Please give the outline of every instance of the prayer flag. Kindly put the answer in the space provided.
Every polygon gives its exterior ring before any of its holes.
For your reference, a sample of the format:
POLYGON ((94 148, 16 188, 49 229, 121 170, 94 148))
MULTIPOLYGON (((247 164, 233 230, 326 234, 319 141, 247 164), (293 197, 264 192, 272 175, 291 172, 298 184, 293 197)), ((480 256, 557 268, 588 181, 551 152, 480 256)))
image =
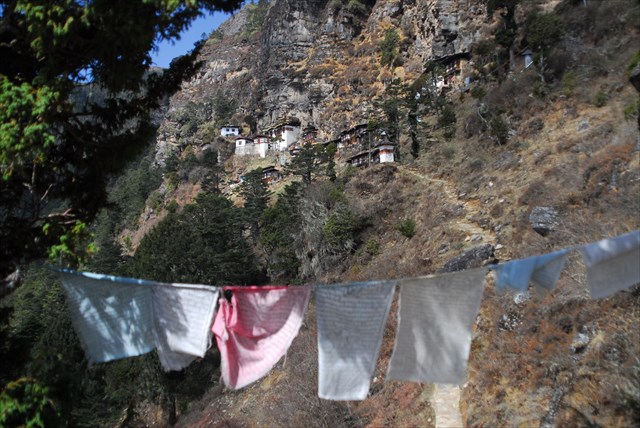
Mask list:
POLYGON ((335 400, 362 400, 366 398, 375 366, 382 339, 384 327, 391 304, 396 282, 391 280, 372 282, 322 286, 316 287, 318 336, 319 388, 318 393, 321 398, 335 400))
POLYGON ((548 290, 552 290, 555 286, 564 267, 566 256, 571 249, 565 249, 551 253, 512 261, 491 267, 496 271, 496 288, 502 290, 508 287, 522 292, 527 290, 529 282, 532 282, 539 286, 548 290))
POLYGON ((122 281, 121 278, 105 275, 67 271, 58 273, 66 293, 73 323, 89 363, 104 362, 143 354, 152 351, 156 344, 154 328, 151 289, 144 281, 122 281))
POLYGON ((218 287, 200 285, 160 283, 138 279, 65 270, 58 272, 67 296, 67 302, 71 312, 73 324, 90 363, 107 361, 144 354, 156 348, 164 370, 181 370, 198 357, 203 357, 210 343, 210 329, 219 293, 218 287))
POLYGON ((579 248, 587 269, 587 281, 592 299, 605 297, 636 284, 640 283, 640 231, 636 231, 613 238, 605 239, 579 248))
POLYGON ((388 379, 421 382, 461 384, 464 380, 471 341, 471 328, 478 312, 484 287, 484 281, 487 268, 477 269, 401 281, 399 319, 396 341, 387 376, 388 379))
POLYGON ((267 374, 282 356, 284 356, 298 332, 309 300, 310 288, 301 286, 291 287, 228 286, 223 288, 224 292, 229 290, 232 294, 230 303, 223 296, 220 300, 220 306, 212 328, 221 354, 221 368, 222 378, 226 386, 233 389, 239 389, 257 380, 267 374))
POLYGON ((219 293, 219 288, 205 285, 175 284, 158 284, 152 287, 155 325, 157 337, 157 350, 161 364, 165 370, 181 370, 187 366, 197 357, 203 358, 210 345, 211 333, 211 327, 219 293))

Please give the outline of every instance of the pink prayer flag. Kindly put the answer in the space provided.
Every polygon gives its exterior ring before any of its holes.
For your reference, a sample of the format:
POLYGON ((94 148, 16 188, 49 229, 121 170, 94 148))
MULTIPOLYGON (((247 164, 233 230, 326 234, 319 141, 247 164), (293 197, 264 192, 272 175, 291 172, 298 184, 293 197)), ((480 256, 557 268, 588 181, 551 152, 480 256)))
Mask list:
POLYGON ((266 375, 286 352, 299 331, 308 302, 311 287, 259 286, 226 286, 223 290, 232 292, 231 303, 221 296, 219 309, 212 328, 221 354, 221 369, 223 381, 228 388, 239 389, 266 375))

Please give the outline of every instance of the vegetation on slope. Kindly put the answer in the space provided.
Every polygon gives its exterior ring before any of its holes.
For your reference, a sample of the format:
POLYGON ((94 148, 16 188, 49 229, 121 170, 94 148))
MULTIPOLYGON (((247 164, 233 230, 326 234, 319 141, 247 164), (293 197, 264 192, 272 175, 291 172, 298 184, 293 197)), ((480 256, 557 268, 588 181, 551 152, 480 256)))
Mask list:
MULTIPOLYGON (((295 175, 268 190, 252 171, 267 164, 231 160, 222 166, 205 159, 193 139, 185 138, 186 149, 164 166, 164 190, 150 193, 143 165, 122 177, 119 186, 132 186, 130 192, 115 188, 111 197, 122 213, 104 213, 94 225, 102 252, 85 268, 166 280, 184 280, 216 284, 262 282, 282 283, 335 282, 418 276, 437 271, 454 256, 483 242, 494 245, 496 259, 506 260, 539 254, 640 228, 640 167, 634 111, 639 96, 627 82, 626 69, 637 53, 639 6, 631 1, 582 3, 562 1, 552 18, 538 11, 521 20, 507 7, 499 31, 474 46, 475 82, 468 93, 450 93, 444 99, 426 88, 417 106, 414 97, 431 79, 429 68, 414 84, 389 80, 388 93, 380 98, 380 116, 375 124, 386 129, 393 123, 402 156, 400 163, 357 170, 337 165, 333 181, 320 155, 289 170, 295 175), (149 195, 157 225, 138 244, 122 249, 114 238, 139 215, 126 210, 129 204, 139 210, 138 195, 149 195), (551 26, 557 37, 537 51, 545 65, 510 71, 508 49, 535 39, 539 27, 551 26), (536 206, 551 206, 558 211, 558 229, 543 237, 530 228, 529 215, 536 206), (229 185, 239 171, 249 179, 239 195, 229 185), (205 186, 206 172, 217 168, 212 187, 205 186), (206 188, 194 203, 190 197, 206 188)), ((70 326, 61 290, 53 278, 33 270, 23 288, 3 304, 2 311, 12 312, 11 323, 2 329, 2 359, 8 363, 3 383, 27 375, 49 390, 34 388, 36 402, 53 408, 72 425, 162 423, 176 419, 185 426, 295 422, 304 425, 431 425, 436 419, 430 404, 432 386, 383 381, 395 334, 395 319, 389 319, 369 398, 349 407, 317 400, 312 311, 288 358, 263 380, 240 392, 225 391, 216 379, 219 358, 215 350, 180 374, 162 374, 153 355, 88 368, 70 326)), ((640 400, 638 288, 596 302, 587 298, 582 261, 573 254, 555 292, 515 302, 512 294, 496 295, 489 285, 478 317, 461 408, 468 424, 482 426, 555 424, 618 426, 635 424, 640 400)), ((495 9, 523 2, 489 2, 495 9)))

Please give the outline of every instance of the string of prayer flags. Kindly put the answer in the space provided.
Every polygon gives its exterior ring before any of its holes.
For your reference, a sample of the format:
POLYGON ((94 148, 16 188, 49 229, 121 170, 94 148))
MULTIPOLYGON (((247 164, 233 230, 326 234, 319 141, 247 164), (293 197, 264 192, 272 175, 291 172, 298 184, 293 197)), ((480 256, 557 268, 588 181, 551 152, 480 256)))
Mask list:
POLYGON ((570 249, 565 249, 544 255, 529 257, 524 259, 511 261, 491 267, 496 273, 495 278, 496 289, 503 290, 508 287, 516 290, 522 292, 526 291, 530 282, 548 290, 554 289, 564 267, 567 254, 570 252, 570 249))
POLYGON ((585 245, 579 248, 586 266, 587 274, 587 282, 592 299, 605 297, 636 284, 640 283, 640 231, 637 230, 617 237, 601 240, 597 242, 585 245))
POLYGON ((335 400, 364 400, 367 395, 382 340, 384 327, 391 305, 396 281, 377 281, 372 282, 318 286, 316 291, 318 343, 319 381, 318 394, 320 398, 335 400))
POLYGON ((460 384, 464 382, 471 341, 471 329, 478 313, 485 284, 486 268, 470 270, 400 281, 400 298, 396 342, 389 366, 387 379, 420 382, 460 384))
POLYGON ((150 287, 146 285, 122 281, 118 277, 88 273, 77 273, 59 272, 58 274, 67 296, 73 324, 77 332, 88 361, 92 363, 105 362, 117 359, 145 354, 155 348, 156 342, 154 331, 152 299, 150 287))
POLYGON ((157 338, 157 349, 160 361, 165 370, 181 370, 190 364, 196 357, 203 358, 211 343, 211 328, 219 295, 219 288, 201 285, 169 284, 159 284, 152 288, 155 325, 157 338))
POLYGON ((74 326, 90 363, 103 362, 145 354, 156 348, 164 370, 181 370, 198 357, 203 357, 210 343, 210 326, 212 321, 219 292, 217 287, 185 284, 169 284, 105 275, 67 271, 58 271, 59 276, 66 292, 74 326))
POLYGON ((221 356, 221 373, 224 384, 231 389, 239 389, 265 376, 287 351, 300 328, 308 302, 311 288, 306 286, 293 287, 277 286, 260 287, 256 286, 227 286, 223 288, 225 294, 231 292, 230 302, 224 297, 220 298, 218 312, 212 328, 221 356))
MULTIPOLYGON (((260 286, 229 286, 223 288, 228 298, 220 295, 221 288, 203 285, 171 284, 66 270, 56 270, 63 284, 74 327, 90 364, 140 355, 156 349, 164 370, 181 370, 198 357, 203 357, 214 333, 221 356, 222 379, 228 388, 239 389, 264 376, 287 351, 301 326, 312 287, 260 286)), ((318 351, 318 393, 321 398, 336 400, 363 400, 368 394, 396 284, 400 284, 397 336, 387 375, 388 379, 421 382, 459 384, 464 381, 471 340, 471 328, 479 310, 487 270, 494 270, 497 289, 511 288, 521 292, 526 290, 530 282, 549 290, 554 288, 564 267, 569 248, 548 254, 512 261, 496 266, 409 279, 315 286, 317 301, 318 351)), ((640 282, 640 230, 578 247, 586 265, 587 282, 592 298, 606 297, 640 282)))

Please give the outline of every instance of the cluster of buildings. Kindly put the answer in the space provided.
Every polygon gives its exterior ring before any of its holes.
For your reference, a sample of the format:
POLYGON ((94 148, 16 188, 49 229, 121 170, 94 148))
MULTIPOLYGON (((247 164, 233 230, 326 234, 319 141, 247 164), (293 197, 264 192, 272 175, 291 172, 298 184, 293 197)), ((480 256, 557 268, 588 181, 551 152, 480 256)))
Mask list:
MULTIPOLYGON (((251 136, 243 136, 241 127, 233 125, 226 125, 221 128, 221 136, 235 139, 235 156, 253 156, 263 158, 271 155, 283 160, 283 154, 287 154, 291 157, 295 157, 303 146, 319 144, 324 145, 335 144, 337 149, 336 157, 353 166, 366 166, 378 163, 389 163, 394 162, 395 143, 388 140, 385 133, 374 133, 369 130, 367 124, 360 124, 339 134, 337 138, 329 141, 318 141, 318 130, 314 125, 309 125, 302 129, 300 121, 296 118, 284 118, 267 128, 262 133, 251 136)), ((270 181, 274 178, 274 171, 270 171, 270 176, 264 178, 270 181)))
MULTIPOLYGON (((375 133, 369 130, 367 123, 359 124, 340 133, 337 138, 330 141, 318 141, 318 129, 311 124, 302 129, 300 120, 296 118, 283 118, 261 132, 252 136, 243 136, 241 126, 226 125, 221 128, 221 136, 235 139, 235 156, 254 156, 262 158, 273 156, 280 165, 286 164, 287 155, 294 158, 303 146, 315 144, 329 145, 333 143, 337 147, 336 158, 345 163, 359 167, 380 163, 394 163, 395 143, 390 141, 384 133, 375 133)), ((461 52, 437 58, 432 61, 439 65, 437 74, 432 83, 440 95, 456 88, 463 91, 469 90, 473 69, 470 52, 461 52)), ((533 66, 533 53, 528 47, 518 55, 523 59, 522 70, 533 66)), ((280 177, 276 167, 269 167, 265 172, 265 180, 272 181, 280 177)))

